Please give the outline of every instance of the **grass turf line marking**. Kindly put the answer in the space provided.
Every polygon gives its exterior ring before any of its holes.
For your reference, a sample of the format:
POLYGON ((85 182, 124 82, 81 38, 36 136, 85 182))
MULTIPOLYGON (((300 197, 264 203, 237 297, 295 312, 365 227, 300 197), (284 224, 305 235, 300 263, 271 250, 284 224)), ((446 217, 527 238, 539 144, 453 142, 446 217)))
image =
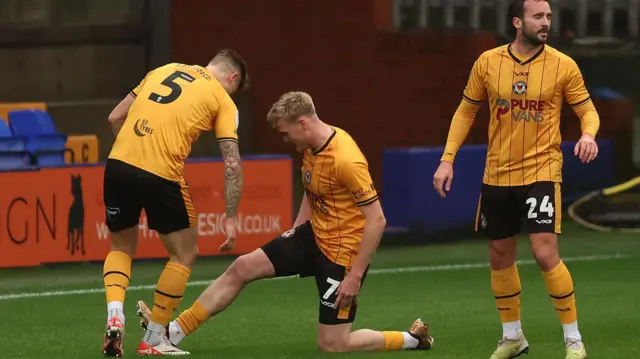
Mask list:
MULTIPOLYGON (((465 270, 483 268, 489 267, 489 263, 469 263, 467 264, 457 264, 426 266, 375 269, 369 270, 368 275, 375 274, 391 274, 415 272, 447 271, 454 270, 465 270)), ((59 291, 35 292, 29 292, 0 295, 0 301, 19 299, 36 298, 56 296, 64 296, 79 295, 97 293, 104 293, 104 288, 93 288, 91 289, 63 290, 59 291)), ((563 258, 563 262, 582 262, 611 260, 627 258, 630 257, 622 254, 614 254, 610 255, 599 255, 568 257, 563 258)), ((187 287, 207 286, 214 280, 201 280, 197 281, 188 282, 187 287)), ((154 289, 156 285, 138 285, 130 286, 127 291, 147 290, 154 289)), ((519 265, 531 265, 536 264, 535 260, 519 260, 515 262, 519 265)), ((273 278, 266 280, 278 280, 296 278, 296 276, 273 278)))

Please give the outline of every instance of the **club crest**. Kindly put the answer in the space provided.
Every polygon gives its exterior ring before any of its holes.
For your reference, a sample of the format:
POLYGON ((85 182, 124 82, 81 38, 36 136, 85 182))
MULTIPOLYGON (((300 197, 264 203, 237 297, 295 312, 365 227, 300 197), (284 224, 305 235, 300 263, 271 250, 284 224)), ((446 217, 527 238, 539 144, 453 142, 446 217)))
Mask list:
POLYGON ((527 89, 527 83, 523 81, 519 81, 513 84, 513 93, 514 93, 518 95, 522 95, 526 93, 527 89))
POLYGON ((282 234, 281 237, 286 238, 290 237, 295 233, 295 229, 291 229, 287 231, 282 234))

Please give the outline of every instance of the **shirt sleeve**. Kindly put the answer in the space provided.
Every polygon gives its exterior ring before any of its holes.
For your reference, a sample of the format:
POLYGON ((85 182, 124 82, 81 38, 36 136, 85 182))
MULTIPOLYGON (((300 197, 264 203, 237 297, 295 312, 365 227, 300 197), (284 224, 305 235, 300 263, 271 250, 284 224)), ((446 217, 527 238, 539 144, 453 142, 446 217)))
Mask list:
POLYGON ((595 137, 600 125, 600 119, 591 99, 589 92, 586 88, 582 74, 577 64, 573 59, 569 59, 566 64, 567 68, 567 78, 563 93, 565 100, 572 108, 580 120, 582 133, 586 133, 595 137))
POLYGON ((456 155, 458 151, 464 142, 471 128, 476 115, 480 106, 476 104, 471 103, 467 100, 463 99, 455 113, 452 120, 444 152, 441 158, 441 161, 445 161, 453 163, 456 155))
POLYGON ((142 89, 147 79, 152 73, 154 71, 149 71, 136 87, 131 90, 130 93, 134 98, 137 98, 138 95, 142 89))
POLYGON ((585 104, 591 100, 590 94, 588 92, 584 83, 583 77, 581 72, 574 60, 570 59, 566 63, 567 69, 566 76, 566 82, 563 90, 563 94, 566 101, 571 107, 576 107, 585 104))
POLYGON ((348 160, 344 159, 339 165, 337 169, 337 174, 340 182, 346 186, 351 193, 358 207, 359 206, 363 206, 374 202, 379 199, 369 172, 368 165, 364 159, 358 159, 348 160))
POLYGON ((221 101, 215 124, 215 132, 218 141, 228 141, 226 140, 238 141, 238 134, 237 134, 239 123, 239 112, 234 102, 229 98, 221 101))
POLYGON ((485 100, 486 96, 486 88, 484 79, 487 65, 485 55, 481 55, 476 61, 473 66, 467 82, 467 84, 463 92, 463 98, 473 104, 478 104, 485 100))

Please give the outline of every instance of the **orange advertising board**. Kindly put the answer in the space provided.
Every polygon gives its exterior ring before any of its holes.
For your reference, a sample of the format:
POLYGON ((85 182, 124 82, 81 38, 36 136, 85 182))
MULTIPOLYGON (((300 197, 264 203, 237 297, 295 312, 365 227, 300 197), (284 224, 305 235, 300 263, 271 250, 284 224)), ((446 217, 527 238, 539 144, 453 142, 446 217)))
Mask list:
MULTIPOLYGON (((40 264, 104 260, 110 248, 109 233, 105 223, 105 210, 103 200, 103 183, 104 165, 96 165, 43 169, 33 171, 0 173, 0 267, 36 266, 40 264)), ((238 236, 233 254, 247 253, 259 247, 288 229, 292 224, 292 163, 288 156, 248 156, 244 161, 244 177, 243 194, 239 208, 238 236)), ((219 247, 223 241, 220 219, 225 210, 223 164, 216 161, 188 162, 185 167, 185 175, 198 216, 198 246, 202 256, 219 255, 219 247)), ((164 258, 168 256, 156 232, 149 229, 144 210, 139 221, 139 243, 135 258, 164 258)))

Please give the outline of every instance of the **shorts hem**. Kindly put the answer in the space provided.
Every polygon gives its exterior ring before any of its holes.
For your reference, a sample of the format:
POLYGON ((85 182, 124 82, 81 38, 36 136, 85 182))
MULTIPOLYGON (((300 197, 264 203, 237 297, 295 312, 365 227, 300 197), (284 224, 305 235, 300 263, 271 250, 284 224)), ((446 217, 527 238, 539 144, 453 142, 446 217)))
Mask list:
MULTIPOLYGON (((277 265, 278 261, 276 260, 278 256, 278 254, 273 252, 270 248, 272 248, 268 245, 272 242, 268 242, 260 248, 263 252, 269 261, 272 265, 274 269, 274 274, 273 278, 286 277, 291 275, 285 271, 277 265)), ((276 239, 273 240, 277 240, 277 237, 276 239)))
POLYGON ((153 230, 162 235, 166 235, 187 229, 195 227, 196 226, 181 226, 169 229, 158 229, 154 227, 150 226, 149 227, 150 230, 153 230))
POLYGON ((336 320, 318 320, 318 323, 323 325, 327 325, 331 326, 345 324, 351 324, 355 321, 355 317, 354 319, 336 320))
POLYGON ((522 234, 522 231, 518 231, 510 232, 504 235, 492 235, 485 232, 479 231, 479 233, 489 240, 499 240, 511 238, 522 234))
POLYGON ((556 231, 537 230, 536 230, 532 231, 528 231, 527 234, 554 234, 559 235, 561 234, 561 230, 560 232, 556 231))
POLYGON ((133 228, 135 228, 139 226, 139 223, 135 222, 137 223, 135 223, 131 225, 124 224, 120 225, 111 225, 107 224, 107 226, 108 230, 112 233, 119 233, 119 232, 133 228))
POLYGON ((522 233, 517 233, 512 235, 506 236, 486 236, 487 239, 491 241, 494 241, 508 239, 515 237, 516 237, 522 233))

